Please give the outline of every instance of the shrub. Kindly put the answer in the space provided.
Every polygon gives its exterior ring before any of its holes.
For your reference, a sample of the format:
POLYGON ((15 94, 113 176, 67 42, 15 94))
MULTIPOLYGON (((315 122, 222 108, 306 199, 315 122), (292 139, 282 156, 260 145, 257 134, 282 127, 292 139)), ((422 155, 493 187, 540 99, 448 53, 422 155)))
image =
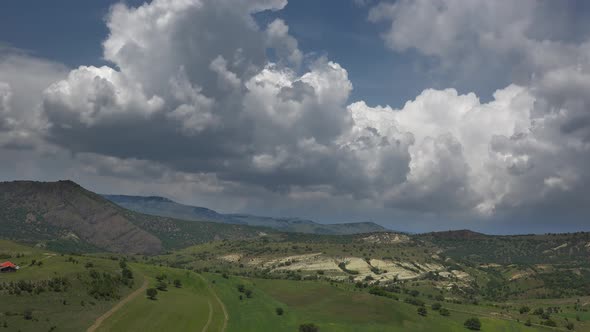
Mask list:
POLYGON ((440 315, 445 316, 450 316, 450 311, 448 309, 444 308, 440 308, 439 313, 440 315))
POLYGON ((281 307, 277 307, 276 310, 276 314, 280 316, 282 316, 284 312, 284 311, 281 307))
POLYGON ((418 307, 417 309, 417 313, 422 316, 427 316, 427 311, 425 307, 418 307))
POLYGON ((425 304, 424 302, 418 299, 414 298, 407 298, 403 301, 406 303, 411 304, 417 306, 424 306, 425 304))
POLYGON ((519 310, 520 314, 528 313, 530 310, 531 309, 527 306, 522 306, 519 310))
POLYGON ((299 332, 317 332, 319 331, 319 327, 312 323, 304 323, 306 324, 301 324, 299 327, 299 332))
POLYGON ((174 285, 176 288, 180 288, 182 287, 182 283, 181 280, 177 279, 174 280, 174 285))
POLYGON ((157 284, 157 289, 161 291, 166 291, 167 289, 167 285, 166 283, 162 281, 157 284))
POLYGON ((479 319, 473 317, 468 319, 464 322, 464 326, 468 329, 473 330, 480 330, 481 328, 481 323, 479 319))
POLYGON ((155 288, 150 288, 146 290, 146 294, 149 299, 154 300, 155 300, 158 292, 157 291, 155 288))
POLYGON ((440 303, 433 303, 431 306, 432 310, 438 311, 436 310, 438 310, 442 307, 440 303))
POLYGON ((23 313, 23 318, 26 320, 32 320, 33 318, 33 314, 32 310, 28 309, 26 309, 23 313))

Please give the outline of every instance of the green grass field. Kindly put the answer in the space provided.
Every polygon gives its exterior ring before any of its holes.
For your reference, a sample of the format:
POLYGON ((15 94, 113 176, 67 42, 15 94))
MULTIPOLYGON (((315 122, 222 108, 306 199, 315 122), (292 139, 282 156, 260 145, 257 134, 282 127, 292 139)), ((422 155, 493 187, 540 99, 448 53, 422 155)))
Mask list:
MULTIPOLYGON (((119 262, 115 260, 55 254, 39 248, 33 248, 19 245, 9 241, 0 241, 0 252, 3 256, 0 260, 9 260, 22 267, 17 273, 0 273, 0 284, 8 284, 22 280, 29 282, 38 282, 57 277, 66 277, 71 285, 66 289, 58 292, 47 290, 38 294, 25 292, 18 294, 9 294, 6 288, 2 290, 0 306, 0 330, 4 325, 8 331, 50 331, 53 327, 55 331, 83 331, 98 317, 111 308, 120 299, 98 300, 90 296, 82 280, 88 272, 87 264, 91 263, 94 270, 117 273, 119 269, 119 262), (30 265, 32 260, 41 261, 41 265, 30 265), (30 319, 25 319, 25 314, 28 310, 31 314, 30 319), (67 261, 71 258, 76 262, 67 261)), ((119 287, 118 291, 119 297, 123 297, 141 285, 136 281, 132 288, 124 287, 119 287)), ((136 278, 141 280, 142 276, 138 270, 132 268, 136 278)))
POLYGON ((134 276, 132 287, 119 285, 113 298, 97 298, 89 294, 89 274, 93 270, 116 276, 122 273, 121 257, 96 254, 88 256, 55 254, 42 248, 34 248, 0 240, 0 260, 10 260, 22 267, 17 273, 0 273, 0 293, 3 300, 0 304, 0 330, 17 331, 85 331, 100 317, 105 317, 96 331, 224 331, 235 332, 296 331, 302 323, 315 323, 322 332, 383 331, 467 331, 463 324, 467 318, 478 317, 482 323, 482 331, 524 332, 529 331, 565 331, 566 322, 574 322, 576 331, 590 331, 590 315, 587 310, 576 310, 574 306, 586 308, 590 301, 590 297, 555 299, 518 300, 501 303, 485 302, 478 305, 442 302, 442 306, 450 311, 450 316, 446 317, 431 309, 436 288, 428 289, 428 280, 412 282, 410 286, 421 291, 416 298, 426 302, 427 316, 418 315, 416 306, 404 303, 409 294, 397 294, 400 300, 371 295, 366 288, 357 288, 354 283, 331 283, 325 280, 307 281, 249 278, 217 273, 198 274, 192 271, 143 263, 127 263, 134 276), (38 293, 25 291, 15 294, 12 286, 18 282, 41 283, 56 277, 68 279, 68 288, 57 290, 50 288, 38 293), (552 313, 551 317, 558 325, 558 329, 539 325, 543 321, 540 316, 530 313, 520 314, 517 309, 525 304, 533 309, 559 306, 559 312, 552 313), (166 291, 159 291, 156 300, 148 299, 143 286, 145 279, 148 283, 147 288, 156 287, 162 281, 166 286, 166 291), (528 318, 533 325, 528 327, 523 324, 528 318), (181 287, 175 287, 174 280, 180 280, 181 287), (277 308, 284 310, 282 315, 277 314, 277 308), (244 285, 241 292, 237 286, 244 285))
POLYGON ((201 331, 207 325, 209 331, 219 331, 223 325, 224 315, 221 307, 208 288, 207 283, 195 273, 176 269, 150 266, 137 264, 133 266, 141 271, 149 280, 150 287, 155 287, 157 282, 156 276, 162 274, 167 276, 167 282, 177 279, 182 281, 182 288, 177 288, 172 284, 168 285, 167 291, 159 291, 156 300, 150 300, 143 293, 124 306, 102 324, 98 331, 201 331))
MULTIPOLYGON (((227 279, 215 274, 206 274, 208 279, 215 282, 214 286, 231 313, 227 331, 296 331, 300 324, 310 322, 320 327, 320 331, 432 331, 467 331, 462 323, 468 318, 475 316, 480 318, 483 326, 482 331, 504 331, 508 332, 527 331, 553 331, 543 327, 526 327, 523 323, 491 317, 488 313, 476 314, 460 312, 455 305, 450 317, 442 317, 437 311, 429 310, 426 317, 418 316, 417 307, 394 300, 371 295, 365 292, 357 291, 320 282, 250 279, 231 277, 227 279), (252 298, 239 299, 240 293, 237 289, 237 284, 243 284, 254 292, 252 298), (277 307, 284 308, 284 313, 281 317, 275 311, 277 307)), ((469 312, 469 306, 462 306, 465 312, 469 312)))

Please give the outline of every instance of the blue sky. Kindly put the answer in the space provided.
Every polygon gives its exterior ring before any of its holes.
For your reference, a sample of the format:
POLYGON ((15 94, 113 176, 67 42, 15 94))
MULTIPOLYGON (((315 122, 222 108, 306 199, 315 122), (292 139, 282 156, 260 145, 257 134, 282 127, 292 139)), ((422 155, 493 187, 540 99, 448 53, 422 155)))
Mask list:
POLYGON ((524 232, 533 224, 539 231, 587 229, 590 212, 590 95, 590 3, 586 1, 511 0, 395 0, 242 0, 154 0, 139 11, 132 9, 143 4, 142 0, 128 0, 111 13, 111 0, 5 0, 0 4, 0 79, 0 157, 0 180, 25 179, 50 180, 70 178, 99 193, 161 195, 186 203, 232 212, 304 217, 329 222, 372 220, 393 228, 411 232, 465 227, 497 233, 524 232), (257 30, 250 24, 252 16, 258 24, 257 30))

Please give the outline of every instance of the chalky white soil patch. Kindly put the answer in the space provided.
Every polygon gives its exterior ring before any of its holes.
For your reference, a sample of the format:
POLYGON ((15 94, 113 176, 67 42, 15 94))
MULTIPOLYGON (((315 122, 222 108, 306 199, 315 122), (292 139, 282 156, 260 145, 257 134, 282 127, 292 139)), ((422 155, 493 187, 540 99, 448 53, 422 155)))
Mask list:
POLYGON ((243 256, 244 255, 240 254, 235 253, 233 254, 229 254, 222 256, 218 257, 222 260, 233 263, 240 261, 243 256))
POLYGON ((239 262, 260 268, 269 268, 275 271, 323 271, 326 277, 333 279, 346 279, 352 276, 355 281, 364 281, 367 276, 371 276, 376 281, 383 281, 415 279, 428 272, 444 271, 444 267, 436 263, 414 263, 399 261, 376 259, 372 259, 368 262, 363 258, 351 256, 340 257, 328 256, 322 253, 314 253, 271 258, 250 257, 237 253, 233 253, 218 257, 225 261, 234 263, 239 262), (350 274, 342 270, 339 266, 340 263, 345 263, 347 270, 359 272, 357 274, 350 274))

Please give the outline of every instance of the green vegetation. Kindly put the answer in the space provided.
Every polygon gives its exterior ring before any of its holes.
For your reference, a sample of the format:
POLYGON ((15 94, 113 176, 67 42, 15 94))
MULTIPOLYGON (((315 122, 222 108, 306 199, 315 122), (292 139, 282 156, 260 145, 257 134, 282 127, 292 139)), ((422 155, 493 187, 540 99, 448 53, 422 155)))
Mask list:
POLYGON ((15 272, 0 273, 0 329, 27 331, 80 331, 91 327, 91 331, 164 330, 221 330, 226 325, 226 331, 296 331, 302 329, 328 331, 459 331, 467 329, 489 331, 590 331, 590 263, 585 259, 590 251, 590 233, 507 236, 490 236, 468 231, 455 231, 415 235, 386 232, 352 235, 336 235, 281 233, 267 229, 210 222, 183 221, 139 214, 114 205, 72 183, 44 184, 25 182, 0 186, 0 226, 4 227, 2 236, 19 240, 21 244, 0 239, 0 260, 9 260, 21 267, 15 272), (55 209, 64 198, 71 202, 65 208, 55 209))
POLYGON ((481 328, 481 323, 479 319, 477 318, 472 318, 474 317, 467 319, 464 324, 464 325, 467 329, 479 331, 481 328))

